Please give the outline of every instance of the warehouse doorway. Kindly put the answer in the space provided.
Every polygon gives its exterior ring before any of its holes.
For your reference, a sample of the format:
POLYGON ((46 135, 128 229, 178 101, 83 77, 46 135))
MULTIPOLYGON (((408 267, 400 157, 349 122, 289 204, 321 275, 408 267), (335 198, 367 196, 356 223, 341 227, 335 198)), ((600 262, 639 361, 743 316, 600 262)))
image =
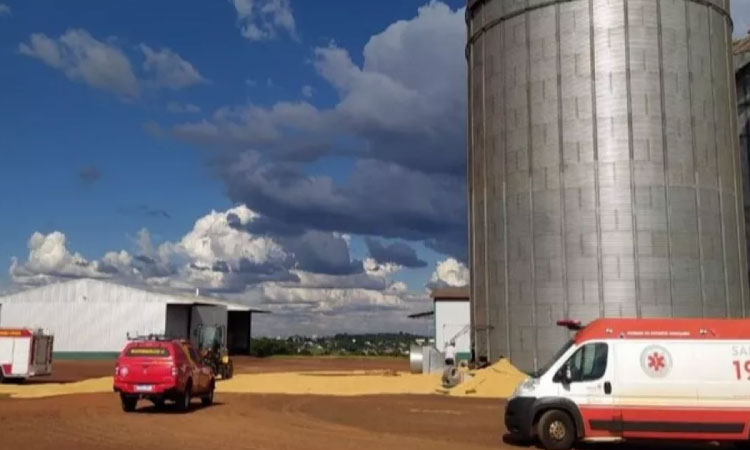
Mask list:
POLYGON ((249 311, 228 311, 227 342, 228 349, 231 354, 239 354, 246 355, 250 353, 251 328, 252 318, 252 313, 249 311))
POLYGON ((191 324, 191 311, 192 305, 178 304, 167 304, 166 317, 165 334, 171 338, 180 339, 189 339, 191 324))

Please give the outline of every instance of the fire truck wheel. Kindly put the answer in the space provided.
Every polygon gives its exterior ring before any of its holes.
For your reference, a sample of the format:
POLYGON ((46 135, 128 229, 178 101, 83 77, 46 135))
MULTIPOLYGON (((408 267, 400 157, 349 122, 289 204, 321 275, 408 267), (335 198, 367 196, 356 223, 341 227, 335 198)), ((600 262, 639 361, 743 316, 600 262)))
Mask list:
POLYGON ((135 397, 128 396, 122 395, 121 398, 121 402, 122 408, 124 412, 131 412, 135 411, 137 403, 137 398, 135 397))
POLYGON ((568 414, 559 410, 551 410, 544 413, 539 420, 537 427, 537 435, 543 447, 548 450, 568 450, 572 448, 576 437, 576 433, 574 423, 568 414))

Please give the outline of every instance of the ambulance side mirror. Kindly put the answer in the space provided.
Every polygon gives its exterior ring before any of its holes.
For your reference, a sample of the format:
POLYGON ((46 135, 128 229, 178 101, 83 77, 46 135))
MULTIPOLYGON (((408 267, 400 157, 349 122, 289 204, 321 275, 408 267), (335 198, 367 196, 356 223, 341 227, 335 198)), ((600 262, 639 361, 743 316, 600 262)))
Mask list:
POLYGON ((572 376, 571 371, 569 366, 566 362, 564 365, 560 367, 553 378, 553 382, 561 383, 566 385, 570 383, 572 376))

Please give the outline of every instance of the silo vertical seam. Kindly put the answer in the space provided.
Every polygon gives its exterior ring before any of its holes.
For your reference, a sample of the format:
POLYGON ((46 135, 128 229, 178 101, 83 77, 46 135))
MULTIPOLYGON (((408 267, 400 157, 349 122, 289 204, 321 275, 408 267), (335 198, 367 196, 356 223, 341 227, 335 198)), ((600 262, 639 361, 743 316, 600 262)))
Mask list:
POLYGON ((685 2, 686 31, 687 47, 687 59, 688 85, 690 116, 691 137, 693 168, 693 178, 695 193, 696 216, 698 239, 699 261, 699 282, 701 301, 701 315, 705 318, 704 272, 704 266, 702 236, 701 205, 700 200, 699 177, 696 153, 696 141, 695 118, 693 111, 693 84, 692 61, 690 44, 691 42, 691 31, 690 22, 689 3, 685 2))
MULTIPOLYGON (((486 106, 487 90, 486 92, 487 63, 486 44, 489 36, 485 35, 481 41, 482 45, 482 139, 483 191, 483 207, 484 211, 483 215, 484 245, 483 253, 484 261, 484 285, 485 309, 484 313, 486 318, 485 331, 487 355, 490 360, 494 359, 490 338, 491 318, 489 312, 489 281, 488 239, 489 235, 488 224, 488 217, 487 198, 488 194, 487 161, 487 154, 488 150, 487 139, 487 113, 486 106)), ((486 8, 482 8, 481 13, 481 19, 483 26, 486 22, 486 8)))
MULTIPOLYGON (((503 248, 504 254, 504 286, 505 304, 506 336, 508 359, 512 359, 512 349, 510 325, 511 321, 510 314, 509 286, 508 251, 509 244, 508 239, 507 190, 507 169, 508 135, 508 119, 507 106, 508 102, 507 95, 507 78, 504 66, 503 69, 503 119, 504 123, 503 132, 503 200, 503 240, 504 244, 503 248)), ((505 28, 501 29, 501 49, 504 62, 506 55, 505 28)))
POLYGON ((672 255, 671 208, 669 188, 669 161, 668 150, 669 146, 667 134, 668 133, 666 104, 663 41, 661 0, 656 2, 657 14, 658 56, 659 67, 662 137, 662 147, 664 182, 665 206, 667 240, 667 245, 669 294, 670 316, 674 316, 673 281, 672 265, 673 261, 672 255))
POLYGON ((590 46, 591 84, 592 106, 593 159, 595 192, 595 213, 597 248, 597 263, 599 307, 599 316, 604 318, 604 295, 602 257, 601 213, 600 196, 599 167, 598 150, 598 124, 597 101, 596 74, 596 59, 595 36, 594 9, 594 0, 589 0, 590 46))
POLYGON ((713 125, 713 134, 717 183, 717 192, 719 197, 720 223, 720 232, 722 244, 722 257, 724 280, 726 311, 726 316, 729 317, 730 308, 729 289, 726 249, 726 241, 724 225, 725 221, 724 216, 723 193, 723 186, 720 166, 717 129, 718 125, 716 110, 715 80, 714 75, 713 60, 713 29, 711 16, 712 12, 709 8, 707 11, 709 38, 709 62, 711 85, 711 90, 713 125))
POLYGON ((560 190, 560 204, 561 218, 560 223, 561 255, 561 263, 563 295, 563 314, 566 319, 569 315, 568 282, 567 272, 566 223, 566 183, 564 151, 563 118, 562 80, 561 53, 561 18, 560 11, 561 7, 558 2, 555 6, 556 14, 557 66, 557 85, 558 131, 559 164, 560 190))
POLYGON ((534 215, 534 196, 533 173, 533 140, 532 117, 532 98, 531 91, 532 87, 531 72, 531 64, 530 23, 531 13, 525 15, 526 51, 527 60, 526 77, 527 117, 527 149, 528 171, 529 203, 529 214, 530 224, 529 228, 530 236, 530 271, 532 295, 533 360, 533 366, 534 370, 538 370, 538 326, 536 314, 537 312, 537 292, 535 266, 535 238, 534 215))
POLYGON ((636 316, 641 318, 641 293, 640 280, 638 230, 635 166, 632 102, 632 83, 630 49, 629 10, 629 0, 623 0, 624 28, 625 52, 626 99, 627 109, 628 142, 629 160, 632 234, 633 236, 633 252, 634 272, 636 316))
POLYGON ((724 23, 725 42, 727 49, 725 56, 725 62, 727 69, 727 80, 730 93, 730 98, 728 102, 731 144, 730 149, 732 154, 733 182, 735 197, 735 217, 737 232, 738 258, 739 274, 738 283, 740 287, 740 299, 742 316, 746 318, 746 305, 745 292, 748 274, 747 269, 747 247, 742 245, 745 238, 744 192, 742 187, 738 185, 738 174, 741 164, 737 161, 740 155, 738 128, 736 81, 734 71, 734 65, 731 53, 732 46, 731 37, 731 31, 727 29, 727 22, 725 18, 724 23))
MULTIPOLYGON (((473 124, 472 120, 473 96, 472 85, 474 52, 473 51, 468 55, 467 86, 468 101, 467 122, 467 190, 469 229, 469 273, 471 313, 473 317, 472 332, 474 339, 475 358, 479 352, 477 325, 476 321, 477 317, 476 311, 477 307, 476 289, 476 285, 474 281, 476 266, 474 259, 476 252, 474 247, 475 237, 475 231, 473 215, 473 186, 474 182, 473 171, 473 155, 474 150, 473 141, 473 124)), ((467 35, 470 36, 472 32, 472 18, 467 13, 467 35)))

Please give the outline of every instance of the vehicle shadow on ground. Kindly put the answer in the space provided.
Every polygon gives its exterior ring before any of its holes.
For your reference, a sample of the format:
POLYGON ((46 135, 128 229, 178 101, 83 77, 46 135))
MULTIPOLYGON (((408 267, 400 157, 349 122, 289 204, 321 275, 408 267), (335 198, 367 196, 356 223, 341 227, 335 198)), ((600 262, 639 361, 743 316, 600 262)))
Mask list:
MULTIPOLYGON (((728 449, 736 448, 732 443, 724 443, 719 445, 702 442, 693 442, 675 441, 671 442, 657 441, 626 441, 617 443, 580 443, 575 446, 575 450, 705 450, 728 449)), ((539 443, 533 442, 521 442, 507 434, 501 439, 504 444, 513 448, 524 449, 544 449, 539 443)))
POLYGON ((136 414, 160 414, 158 415, 173 414, 179 415, 186 414, 191 414, 198 411, 224 406, 223 403, 215 402, 212 405, 206 406, 193 402, 190 406, 187 411, 180 411, 175 403, 168 403, 161 407, 153 405, 146 406, 137 408, 134 412, 136 414))

